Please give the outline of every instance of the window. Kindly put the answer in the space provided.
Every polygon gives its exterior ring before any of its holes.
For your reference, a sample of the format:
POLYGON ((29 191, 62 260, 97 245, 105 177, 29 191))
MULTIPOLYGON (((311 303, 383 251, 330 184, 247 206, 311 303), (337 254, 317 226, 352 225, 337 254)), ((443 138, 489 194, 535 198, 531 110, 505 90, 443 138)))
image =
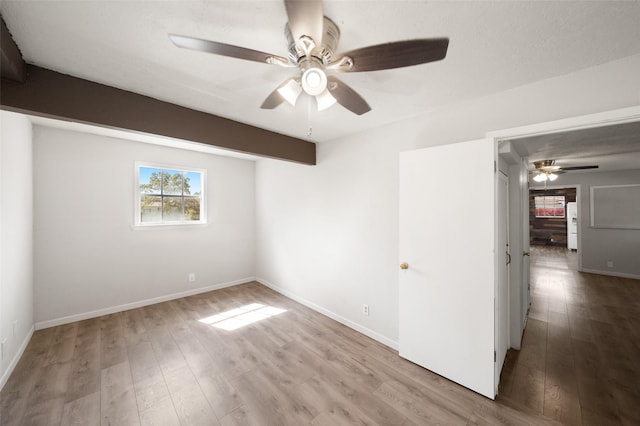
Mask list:
POLYGON ((565 218, 565 196, 535 196, 535 216, 538 218, 565 218))
POLYGON ((201 224, 206 223, 204 191, 206 173, 204 170, 184 169, 168 166, 162 166, 143 163, 136 163, 136 215, 135 222, 136 226, 155 225, 201 224))

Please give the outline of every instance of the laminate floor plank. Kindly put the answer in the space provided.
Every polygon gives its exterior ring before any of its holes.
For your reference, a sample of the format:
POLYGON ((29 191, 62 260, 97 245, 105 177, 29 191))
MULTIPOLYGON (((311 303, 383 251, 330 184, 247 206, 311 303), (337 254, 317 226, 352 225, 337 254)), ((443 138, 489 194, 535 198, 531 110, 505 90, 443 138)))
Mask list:
POLYGON ((571 307, 569 317, 569 322, 571 338, 591 342, 595 341, 591 327, 591 321, 588 313, 576 313, 571 307))
POLYGON ((163 309, 158 303, 153 305, 148 305, 140 308, 143 322, 144 326, 147 331, 151 331, 155 329, 160 327, 164 327, 170 325, 167 319, 164 314, 165 309, 163 309))
POLYGON ((248 409, 266 425, 293 425, 308 424, 318 413, 316 409, 307 405, 302 401, 290 397, 280 384, 270 380, 270 373, 261 368, 244 373, 231 382, 248 409))
POLYGON ((45 366, 57 363, 62 363, 70 361, 73 355, 75 348, 75 344, 78 327, 78 323, 67 324, 55 327, 53 338, 44 363, 45 366))
POLYGON ((100 415, 100 392, 96 392, 68 402, 64 405, 61 423, 62 426, 99 426, 101 422, 100 415))
POLYGON ((473 412, 466 424, 506 425, 512 425, 516 426, 523 425, 541 425, 558 426, 562 424, 550 418, 541 418, 537 412, 511 400, 498 397, 499 404, 489 404, 485 403, 479 404, 473 407, 473 412))
POLYGON ((318 402, 303 398, 298 389, 298 383, 301 379, 296 377, 295 380, 291 380, 291 376, 286 374, 270 363, 263 363, 260 367, 253 371, 243 376, 251 376, 255 375, 259 376, 261 380, 265 381, 276 388, 279 395, 279 405, 284 408, 282 411, 295 418, 302 424, 308 423, 319 414, 318 402))
POLYGON ((169 329, 162 327, 157 327, 149 332, 149 339, 159 365, 165 375, 170 373, 173 371, 188 368, 187 362, 183 354, 178 345, 175 341, 169 329))
POLYGON ((616 416, 605 415, 594 412, 587 407, 583 407, 581 412, 582 422, 583 426, 619 426, 623 424, 621 419, 616 416))
POLYGON ((35 331, 31 340, 28 344, 24 354, 16 366, 11 376, 0 393, 0 425, 21 425, 26 410, 28 402, 35 385, 42 375, 43 365, 50 346, 53 339, 53 329, 35 331))
POLYGON ((143 341, 128 347, 128 356, 139 415, 141 425, 179 425, 180 423, 165 381, 151 344, 147 341, 143 341))
POLYGON ((100 324, 98 320, 93 319, 79 322, 75 342, 74 349, 68 381, 69 383, 65 397, 67 402, 78 400, 86 396, 100 392, 100 379, 101 375, 100 356, 100 324))
POLYGON ((236 335, 232 335, 224 331, 219 334, 228 334, 225 339, 224 335, 220 338, 225 342, 225 356, 220 361, 225 376, 228 380, 232 380, 248 372, 253 370, 260 365, 261 352, 245 339, 236 335))
POLYGON ((101 368, 103 369, 125 362, 127 357, 126 352, 126 347, 121 319, 121 313, 114 314, 100 317, 100 330, 101 342, 100 340, 101 368))
POLYGON ((125 345, 130 346, 143 341, 148 341, 148 337, 146 328, 144 322, 142 309, 138 308, 122 312, 122 318, 123 334, 125 345))
POLYGON ((515 368, 517 361, 518 356, 522 351, 512 351, 508 352, 501 373, 498 394, 505 397, 511 397, 513 391, 515 368))
POLYGON ((185 298, 177 299, 169 302, 173 308, 181 318, 184 321, 194 320, 197 321, 207 316, 214 315, 213 311, 207 303, 206 299, 200 295, 198 295, 185 298))
POLYGON ((570 253, 556 258, 542 251, 542 262, 536 262, 540 252, 532 257, 532 307, 520 352, 510 351, 504 366, 499 396, 494 402, 399 357, 398 352, 259 284, 249 283, 35 332, 20 361, 0 394, 0 425, 123 424, 170 425, 174 424, 235 425, 420 425, 443 424, 478 425, 639 424, 637 405, 640 398, 637 361, 640 357, 640 291, 627 280, 576 273, 570 253), (256 321, 234 329, 221 329, 209 318, 232 314, 255 304, 285 310, 271 317, 252 315, 256 321))
POLYGON ((451 411, 447 401, 443 401, 438 394, 422 392, 414 387, 408 387, 397 381, 390 380, 382 384, 374 393, 374 394, 394 407, 402 414, 418 424, 463 424, 468 420, 472 413, 470 410, 466 410, 455 407, 451 411))
POLYGON ((212 408, 201 389, 199 384, 196 378, 191 371, 188 366, 178 369, 174 369, 164 374, 165 380, 180 424, 185 425, 218 425, 219 423, 215 414, 212 408))
POLYGON ((520 364, 516 366, 514 374, 514 383, 512 393, 510 398, 520 403, 529 408, 541 413, 543 412, 545 396, 545 371, 534 367, 530 367, 524 364, 520 364))
POLYGON ((526 365, 532 368, 544 371, 546 364, 547 348, 548 326, 548 322, 535 319, 529 319, 524 333, 518 358, 518 364, 526 365))
POLYGON ((226 378, 215 369, 205 371, 201 371, 197 376, 197 380, 204 395, 208 401, 218 419, 223 418, 242 406, 242 400, 235 389, 226 378))
POLYGON ((67 363, 57 363, 43 366, 29 398, 24 416, 22 420, 23 424, 36 425, 41 425, 60 424, 65 403, 65 395, 68 384, 67 378, 68 378, 71 365, 68 361, 67 363))
POLYGON ((214 360, 203 345, 200 342, 187 325, 183 324, 181 328, 175 328, 170 332, 173 338, 190 368, 194 374, 198 375, 200 372, 210 370, 214 362, 214 360))
POLYGON ((296 385, 306 381, 317 374, 327 371, 327 367, 325 361, 309 350, 305 348, 299 342, 292 342, 280 348, 265 352, 264 356, 259 360, 260 366, 272 369, 278 372, 281 378, 280 380, 291 385, 296 385))
POLYGON ((221 426, 260 426, 266 423, 258 415, 249 408, 245 406, 242 406, 235 409, 230 413, 222 418, 220 421, 221 426))
MULTIPOLYGON (((454 416, 465 418, 469 417, 472 409, 481 407, 484 398, 467 397, 459 398, 465 394, 462 387, 452 383, 434 374, 430 375, 436 380, 420 381, 414 380, 415 375, 408 375, 396 368, 396 365, 385 362, 374 356, 368 356, 372 351, 377 353, 378 346, 367 345, 366 349, 361 345, 347 345, 339 345, 341 350, 362 366, 367 368, 371 377, 383 385, 390 384, 392 388, 401 388, 403 394, 407 393, 415 398, 422 399, 422 403, 432 406, 436 405, 454 416), (439 392, 442 384, 447 385, 447 392, 439 392), (437 404, 427 400, 430 396, 436 400, 437 404)), ((421 373, 421 377, 429 378, 429 376, 421 373)), ((405 413, 410 420, 414 417, 405 413)), ((379 386, 375 392, 380 391, 379 386)))
MULTIPOLYGON (((366 407, 366 415, 376 424, 401 424, 405 416, 391 407, 382 399, 374 394, 375 390, 379 388, 382 382, 376 374, 360 364, 354 359, 349 360, 348 365, 340 365, 337 356, 337 351, 331 348, 325 351, 319 350, 310 346, 310 341, 287 345, 301 359, 312 360, 318 373, 315 380, 323 383, 335 393, 339 394, 352 405, 358 407, 366 407)), ((348 354, 340 354, 340 358, 345 361, 349 358, 348 354)))
POLYGON ((332 424, 327 422, 333 422, 336 424, 366 425, 375 423, 372 419, 367 416, 366 411, 359 408, 354 404, 344 398, 335 388, 318 376, 311 378, 297 386, 296 390, 300 397, 307 401, 315 405, 319 413, 310 423, 314 425, 319 424, 332 424))
POLYGON ((108 425, 139 425, 140 421, 135 392, 131 375, 130 363, 126 361, 108 367, 103 369, 101 373, 101 390, 100 394, 101 400, 101 423, 103 426, 108 425))
POLYGON ((375 423, 380 425, 395 424, 402 424, 405 419, 405 415, 390 404, 390 402, 372 392, 360 388, 359 384, 347 380, 343 380, 339 376, 322 377, 323 381, 333 388, 349 402, 356 407, 362 407, 366 415, 375 423))
POLYGON ((637 338, 640 327, 637 314, 640 301, 640 288, 636 280, 576 272, 576 254, 562 248, 532 247, 531 293, 532 297, 531 309, 520 352, 510 351, 506 361, 511 365, 503 370, 504 396, 568 425, 609 425, 640 424, 637 407, 640 401, 640 344, 637 338))

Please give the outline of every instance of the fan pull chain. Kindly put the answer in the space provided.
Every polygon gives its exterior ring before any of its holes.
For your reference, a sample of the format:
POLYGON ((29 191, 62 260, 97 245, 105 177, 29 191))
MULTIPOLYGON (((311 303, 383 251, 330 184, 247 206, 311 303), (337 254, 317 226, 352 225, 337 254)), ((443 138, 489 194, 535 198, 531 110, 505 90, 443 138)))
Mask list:
POLYGON ((307 138, 311 139, 313 132, 311 121, 311 106, 313 98, 311 96, 307 96, 308 100, 307 107, 308 112, 307 113, 308 117, 308 121, 307 138))

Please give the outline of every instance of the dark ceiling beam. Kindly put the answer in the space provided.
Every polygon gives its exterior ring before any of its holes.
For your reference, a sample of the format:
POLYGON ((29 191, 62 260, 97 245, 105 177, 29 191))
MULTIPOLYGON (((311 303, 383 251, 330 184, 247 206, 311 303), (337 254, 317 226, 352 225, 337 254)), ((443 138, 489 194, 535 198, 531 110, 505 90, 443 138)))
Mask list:
POLYGON ((315 143, 287 136, 138 94, 27 64, 27 78, 23 84, 2 78, 0 103, 2 109, 39 116, 152 134, 202 143, 234 151, 312 165, 316 165, 316 151, 315 143))
POLYGON ((24 82, 26 77, 25 64, 20 51, 18 47, 13 39, 3 18, 0 15, 0 65, 1 77, 13 80, 20 82, 24 82))

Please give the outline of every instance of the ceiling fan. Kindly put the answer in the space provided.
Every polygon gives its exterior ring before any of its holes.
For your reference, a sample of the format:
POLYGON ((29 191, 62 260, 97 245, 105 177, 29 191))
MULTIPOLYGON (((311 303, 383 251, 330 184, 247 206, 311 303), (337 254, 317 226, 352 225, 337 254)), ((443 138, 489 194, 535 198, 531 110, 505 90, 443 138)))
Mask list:
POLYGON ((563 167, 555 165, 555 160, 540 160, 533 162, 535 169, 529 172, 532 173, 538 173, 533 178, 534 181, 539 182, 553 181, 557 179, 558 175, 570 171, 600 168, 598 165, 575 166, 567 167, 563 167))
POLYGON ((318 110, 323 110, 337 103, 359 116, 371 110, 366 101, 354 90, 333 74, 335 73, 376 71, 411 66, 441 60, 446 56, 449 40, 445 38, 419 39, 392 42, 360 48, 346 52, 335 54, 340 36, 340 29, 332 20, 323 15, 323 0, 284 0, 288 19, 285 29, 285 33, 288 43, 288 54, 286 58, 281 56, 218 42, 180 35, 170 34, 170 39, 178 47, 247 60, 288 67, 298 67, 300 72, 299 76, 287 79, 274 90, 260 106, 264 109, 273 109, 285 101, 294 106, 302 91, 316 99, 318 110))

